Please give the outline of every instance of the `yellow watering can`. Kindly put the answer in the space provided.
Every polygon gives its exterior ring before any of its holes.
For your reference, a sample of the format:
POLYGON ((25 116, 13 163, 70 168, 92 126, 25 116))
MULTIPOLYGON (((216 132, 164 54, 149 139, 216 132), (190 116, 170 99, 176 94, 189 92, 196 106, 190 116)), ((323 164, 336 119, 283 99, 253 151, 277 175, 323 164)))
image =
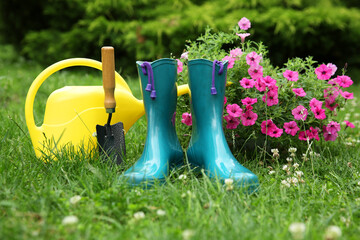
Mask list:
MULTIPOLYGON (((107 121, 108 116, 104 108, 104 91, 103 86, 67 86, 57 90, 50 94, 48 98, 45 110, 44 119, 42 126, 36 126, 33 113, 33 106, 36 94, 38 90, 45 80, 54 73, 65 68, 76 66, 84 66, 102 70, 102 63, 95 60, 83 58, 73 58, 58 62, 48 67, 36 77, 29 90, 26 98, 25 107, 25 114, 26 122, 35 151, 37 157, 41 157, 44 154, 49 155, 57 152, 64 147, 73 147, 77 150, 82 149, 89 151, 97 147, 97 142, 95 134, 97 124, 102 124, 107 121)), ((145 113, 144 108, 143 101, 134 97, 129 87, 122 77, 115 71, 115 78, 116 84, 115 93, 115 97, 117 104, 115 113, 112 118, 112 123, 123 122, 126 133, 134 123, 145 113)), ((188 84, 178 86, 178 96, 185 94, 190 92, 188 84)))

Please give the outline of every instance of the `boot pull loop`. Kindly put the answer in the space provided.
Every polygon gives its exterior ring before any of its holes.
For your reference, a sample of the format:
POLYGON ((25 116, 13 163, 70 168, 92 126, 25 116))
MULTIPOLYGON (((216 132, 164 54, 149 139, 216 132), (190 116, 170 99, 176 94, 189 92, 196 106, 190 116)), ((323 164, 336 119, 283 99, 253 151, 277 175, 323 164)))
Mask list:
POLYGON ((220 68, 218 73, 220 76, 223 72, 223 63, 221 61, 215 60, 213 61, 212 78, 212 82, 211 93, 212 95, 216 95, 217 93, 215 86, 215 70, 216 64, 219 64, 220 68))
POLYGON ((150 95, 151 98, 154 99, 156 98, 156 92, 154 82, 153 71, 150 63, 149 62, 145 62, 141 64, 141 66, 143 74, 148 76, 148 83, 145 89, 146 91, 151 92, 150 95))

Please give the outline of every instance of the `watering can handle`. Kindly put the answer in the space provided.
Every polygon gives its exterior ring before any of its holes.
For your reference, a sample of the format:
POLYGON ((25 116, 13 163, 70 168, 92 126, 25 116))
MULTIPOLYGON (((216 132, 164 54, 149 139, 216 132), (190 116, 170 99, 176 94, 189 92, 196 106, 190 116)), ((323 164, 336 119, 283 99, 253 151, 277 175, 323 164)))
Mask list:
MULTIPOLYGON (((72 58, 70 59, 63 60, 52 65, 48 67, 39 74, 36 78, 31 85, 26 98, 25 105, 25 117, 26 121, 29 131, 35 132, 36 131, 40 131, 40 127, 37 127, 34 120, 33 107, 34 102, 36 94, 38 90, 45 80, 54 73, 58 71, 69 67, 78 66, 82 66, 91 67, 102 71, 102 63, 98 61, 90 59, 84 58, 72 58)), ((131 91, 129 87, 122 77, 115 71, 115 79, 116 83, 120 85, 131 93, 131 91)))

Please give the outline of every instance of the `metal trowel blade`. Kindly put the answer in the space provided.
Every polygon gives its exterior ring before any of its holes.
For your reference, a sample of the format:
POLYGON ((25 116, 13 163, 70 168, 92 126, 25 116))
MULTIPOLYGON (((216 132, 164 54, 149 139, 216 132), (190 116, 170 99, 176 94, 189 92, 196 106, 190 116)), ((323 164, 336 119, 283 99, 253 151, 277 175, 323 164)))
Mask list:
POLYGON ((110 126, 106 124, 106 126, 96 125, 97 137, 99 148, 100 155, 106 158, 110 158, 112 162, 118 165, 122 163, 126 153, 126 149, 124 131, 123 122, 119 122, 115 124, 110 126))

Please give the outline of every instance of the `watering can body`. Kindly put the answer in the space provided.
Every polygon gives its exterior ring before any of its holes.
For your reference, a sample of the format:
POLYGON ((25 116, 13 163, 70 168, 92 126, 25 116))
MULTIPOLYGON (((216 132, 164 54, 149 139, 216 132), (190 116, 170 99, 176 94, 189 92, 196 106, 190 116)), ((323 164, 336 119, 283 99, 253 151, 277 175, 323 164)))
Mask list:
MULTIPOLYGON (((72 147, 75 146, 88 150, 96 148, 97 144, 96 133, 96 124, 106 124, 108 116, 104 109, 104 91, 102 86, 67 86, 53 92, 48 98, 45 110, 44 119, 42 126, 29 129, 33 145, 37 156, 44 154, 52 154, 56 151, 61 149, 66 146, 72 147)), ((132 94, 122 88, 115 90, 116 101, 119 103, 113 116, 112 123, 123 122, 125 131, 128 131, 131 126, 144 114, 142 101, 135 99, 132 94)))

